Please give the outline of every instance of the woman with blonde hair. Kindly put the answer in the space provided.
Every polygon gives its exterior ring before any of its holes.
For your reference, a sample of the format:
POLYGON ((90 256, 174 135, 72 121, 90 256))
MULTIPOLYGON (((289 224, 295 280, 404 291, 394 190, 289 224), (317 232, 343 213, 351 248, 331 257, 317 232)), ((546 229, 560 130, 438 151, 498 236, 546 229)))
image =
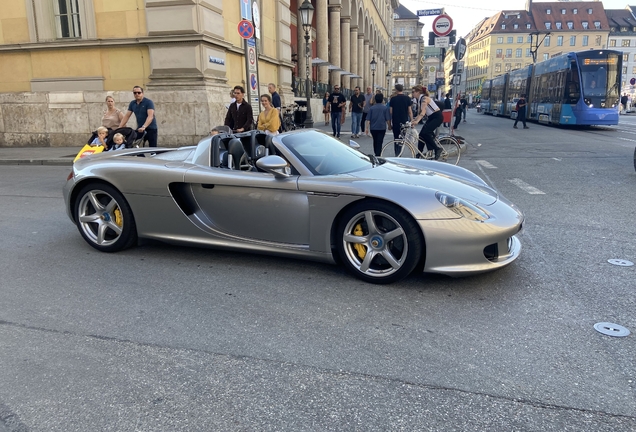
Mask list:
POLYGON ((107 109, 104 113, 102 120, 102 126, 108 129, 117 129, 119 126, 124 116, 122 112, 115 107, 115 102, 113 96, 107 96, 106 99, 107 109))
POLYGON ((279 111, 273 107, 271 96, 268 94, 264 94, 259 98, 264 109, 259 115, 257 129, 264 131, 268 134, 274 135, 278 134, 281 124, 279 111))

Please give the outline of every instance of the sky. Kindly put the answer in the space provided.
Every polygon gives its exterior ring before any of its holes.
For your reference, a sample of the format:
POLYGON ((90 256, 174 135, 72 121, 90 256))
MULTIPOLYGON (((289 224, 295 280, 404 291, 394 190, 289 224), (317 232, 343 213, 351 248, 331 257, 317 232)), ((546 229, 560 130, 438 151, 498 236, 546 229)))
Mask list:
MULTIPOLYGON (((483 1, 475 0, 446 0, 442 1, 418 0, 399 0, 401 4, 414 13, 420 10, 444 8, 447 15, 449 15, 453 21, 453 28, 457 30, 457 36, 465 36, 482 18, 489 17, 502 10, 524 10, 526 5, 526 0, 487 0, 483 1)), ((629 0, 602 0, 605 9, 623 9, 629 4, 629 0)), ((435 17, 421 17, 420 21, 425 24, 423 35, 425 39, 431 30, 433 21, 435 17)), ((534 0, 533 3, 541 3, 541 1, 534 0)), ((636 4, 636 0, 632 0, 632 4, 636 4)))

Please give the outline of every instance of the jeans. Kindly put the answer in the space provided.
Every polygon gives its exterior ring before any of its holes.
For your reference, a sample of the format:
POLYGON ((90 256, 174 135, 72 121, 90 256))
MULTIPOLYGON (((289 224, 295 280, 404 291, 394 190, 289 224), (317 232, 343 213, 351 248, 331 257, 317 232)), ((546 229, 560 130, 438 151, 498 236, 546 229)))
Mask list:
POLYGON ((352 119, 352 134, 354 135, 358 135, 360 134, 360 130, 362 114, 361 112, 357 113, 352 111, 351 115, 352 119))
POLYGON ((332 110, 331 115, 331 124, 334 136, 338 136, 340 135, 341 127, 341 117, 342 113, 340 112, 333 112, 332 110))
POLYGON ((149 147, 157 147, 157 141, 158 133, 157 129, 147 129, 145 130, 146 134, 144 141, 148 142, 149 147))
MULTIPOLYGON (((394 137, 395 140, 399 139, 399 136, 401 131, 400 122, 393 122, 393 127, 392 129, 394 137)), ((396 158, 401 152, 402 150, 402 145, 398 144, 394 144, 394 150, 396 158)), ((405 121, 401 123, 406 123, 406 119, 405 121)))
POLYGON ((384 136, 385 138, 386 129, 382 130, 371 130, 370 132, 373 138, 373 142, 374 152, 375 156, 380 156, 381 154, 383 144, 384 136))

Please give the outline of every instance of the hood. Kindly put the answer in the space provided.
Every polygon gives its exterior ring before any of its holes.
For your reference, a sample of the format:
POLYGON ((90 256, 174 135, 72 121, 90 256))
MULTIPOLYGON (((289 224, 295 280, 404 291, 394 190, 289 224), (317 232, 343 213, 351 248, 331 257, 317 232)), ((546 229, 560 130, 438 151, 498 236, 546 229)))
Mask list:
POLYGON ((386 181, 427 188, 434 191, 444 192, 473 203, 487 206, 495 203, 498 199, 498 192, 485 185, 474 173, 462 168, 438 162, 424 161, 419 162, 417 167, 400 163, 396 161, 388 161, 383 164, 368 170, 349 173, 349 175, 361 180, 386 181))

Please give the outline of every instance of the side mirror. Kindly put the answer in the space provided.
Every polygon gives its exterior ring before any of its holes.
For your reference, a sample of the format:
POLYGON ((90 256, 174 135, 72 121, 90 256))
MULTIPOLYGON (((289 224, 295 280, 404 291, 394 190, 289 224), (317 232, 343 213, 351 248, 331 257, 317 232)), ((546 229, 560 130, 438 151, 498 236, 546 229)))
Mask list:
POLYGON ((281 157, 277 155, 271 155, 260 158, 256 162, 256 167, 264 171, 273 174, 277 178, 286 178, 291 176, 291 170, 288 165, 287 161, 281 157))
POLYGON ((357 150, 361 149, 360 148, 360 146, 356 141, 350 140, 349 142, 349 146, 354 149, 357 150))

